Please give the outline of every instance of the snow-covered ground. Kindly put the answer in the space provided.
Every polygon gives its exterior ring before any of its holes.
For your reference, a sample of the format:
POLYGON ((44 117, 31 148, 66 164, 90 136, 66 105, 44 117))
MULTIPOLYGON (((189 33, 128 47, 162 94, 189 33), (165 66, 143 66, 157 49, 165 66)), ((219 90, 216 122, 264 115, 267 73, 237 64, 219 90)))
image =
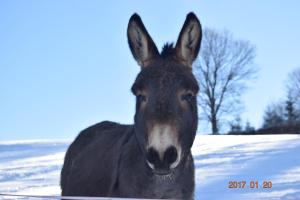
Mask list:
MULTIPOLYGON (((271 199, 300 200, 300 135, 273 135, 251 136, 223 136, 199 135, 196 138, 193 148, 196 170, 196 199, 202 200, 241 199, 271 199), (229 188, 229 181, 236 181, 241 183, 245 182, 245 188, 229 188), (272 181, 272 188, 263 188, 264 180, 269 186, 272 181), (256 187, 256 181, 258 184, 258 188, 249 188, 252 186, 256 187)), ((60 171, 63 162, 63 158, 70 141, 13 141, 11 142, 0 142, 0 193, 44 195, 60 195, 59 181, 60 171)))

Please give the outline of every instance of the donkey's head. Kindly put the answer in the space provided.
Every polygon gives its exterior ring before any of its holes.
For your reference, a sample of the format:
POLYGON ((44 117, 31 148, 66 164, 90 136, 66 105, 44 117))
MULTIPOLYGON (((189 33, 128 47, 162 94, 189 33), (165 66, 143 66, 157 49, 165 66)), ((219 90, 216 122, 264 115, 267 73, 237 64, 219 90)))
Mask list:
POLYGON ((168 174, 184 160, 189 153, 195 137, 198 119, 197 114, 197 100, 198 84, 192 72, 192 64, 199 52, 202 32, 200 23, 195 14, 189 13, 179 35, 175 48, 172 44, 166 44, 160 54, 158 50, 143 24, 140 17, 136 14, 131 17, 128 26, 128 40, 131 51, 134 57, 140 66, 141 70, 136 79, 132 87, 132 91, 136 97, 135 129, 137 138, 148 164, 156 174, 168 174))

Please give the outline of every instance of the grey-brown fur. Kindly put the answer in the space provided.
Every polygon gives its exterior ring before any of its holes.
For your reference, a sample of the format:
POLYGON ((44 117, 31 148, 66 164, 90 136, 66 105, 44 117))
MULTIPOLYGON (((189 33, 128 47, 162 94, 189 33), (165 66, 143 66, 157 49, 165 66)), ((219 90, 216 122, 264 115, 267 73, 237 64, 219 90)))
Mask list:
POLYGON ((71 196, 86 196, 148 198, 165 199, 193 199, 194 187, 194 165, 191 150, 197 127, 197 103, 196 98, 199 87, 196 80, 192 73, 192 63, 199 52, 201 39, 201 26, 195 15, 191 12, 187 17, 175 47, 171 45, 166 45, 160 54, 138 15, 134 14, 129 21, 128 30, 128 40, 130 48, 141 69, 132 87, 132 92, 137 96, 136 111, 133 125, 123 125, 113 122, 105 121, 92 126, 82 131, 70 146, 66 154, 61 176, 62 195, 71 196), (172 130, 165 133, 180 144, 173 143, 161 152, 148 144, 152 134, 160 134, 155 132, 151 132, 152 128, 161 124, 166 125, 172 130), (172 169, 172 164, 176 163, 177 159, 180 163, 172 169))

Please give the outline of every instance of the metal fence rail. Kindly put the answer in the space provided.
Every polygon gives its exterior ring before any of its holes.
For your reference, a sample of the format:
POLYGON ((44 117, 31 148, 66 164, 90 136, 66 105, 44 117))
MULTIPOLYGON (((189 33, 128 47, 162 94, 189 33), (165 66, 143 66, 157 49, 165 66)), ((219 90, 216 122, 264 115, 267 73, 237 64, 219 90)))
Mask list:
MULTIPOLYGON (((145 199, 127 198, 121 198, 103 197, 96 197, 78 196, 66 196, 48 195, 24 195, 12 194, 8 194, 0 193, 0 199, 37 199, 60 200, 149 200, 149 199, 145 199)), ((152 200, 159 200, 157 199, 150 199, 152 200)))

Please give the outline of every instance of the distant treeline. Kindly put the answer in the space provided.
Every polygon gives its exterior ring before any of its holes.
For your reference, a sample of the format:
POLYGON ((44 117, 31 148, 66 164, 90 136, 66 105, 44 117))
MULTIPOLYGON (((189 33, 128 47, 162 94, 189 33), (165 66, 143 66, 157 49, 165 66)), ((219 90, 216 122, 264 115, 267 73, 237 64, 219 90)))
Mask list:
POLYGON ((256 129, 247 122, 245 126, 243 126, 239 117, 230 123, 230 130, 227 134, 234 135, 247 135, 270 134, 300 134, 300 68, 298 68, 289 74, 288 80, 286 83, 287 89, 286 97, 285 95, 284 99, 268 105, 265 110, 263 118, 263 122, 262 127, 256 129))
POLYGON ((231 131, 227 134, 232 135, 255 135, 274 134, 300 134, 300 124, 289 124, 291 125, 285 124, 281 124, 283 125, 269 127, 261 128, 256 130, 254 129, 246 131, 247 130, 239 131, 231 131))
POLYGON ((290 74, 288 84, 286 97, 282 100, 275 103, 272 103, 267 106, 264 113, 262 127, 256 129, 247 122, 245 126, 243 126, 239 117, 230 123, 230 130, 227 134, 234 135, 245 135, 268 134, 300 134, 300 67, 290 74))

